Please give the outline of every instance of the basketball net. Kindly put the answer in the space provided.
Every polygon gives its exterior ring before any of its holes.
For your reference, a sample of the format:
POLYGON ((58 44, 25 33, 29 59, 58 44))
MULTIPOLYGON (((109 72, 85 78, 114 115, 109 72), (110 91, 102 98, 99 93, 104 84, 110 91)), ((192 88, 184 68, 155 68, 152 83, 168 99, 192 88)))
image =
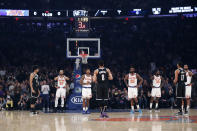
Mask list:
POLYGON ((88 54, 83 54, 85 53, 81 54, 80 53, 81 58, 82 62, 81 60, 82 64, 87 64, 88 63, 87 59, 88 61, 88 54))

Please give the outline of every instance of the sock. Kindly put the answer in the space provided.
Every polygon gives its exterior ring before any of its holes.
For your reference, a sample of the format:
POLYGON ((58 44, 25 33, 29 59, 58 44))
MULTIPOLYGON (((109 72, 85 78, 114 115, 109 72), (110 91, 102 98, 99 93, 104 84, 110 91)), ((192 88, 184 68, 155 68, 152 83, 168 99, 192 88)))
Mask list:
POLYGON ((64 98, 62 96, 61 101, 61 107, 64 107, 64 98))
POLYGON ((137 109, 139 109, 139 105, 137 105, 137 109))
POLYGON ((60 98, 56 98, 55 101, 55 109, 58 105, 58 99, 60 98))
POLYGON ((87 108, 83 107, 83 111, 86 111, 86 109, 87 108))
POLYGON ((156 108, 158 108, 158 103, 156 103, 156 108))
POLYGON ((152 103, 150 103, 150 109, 152 109, 152 103))
POLYGON ((182 104, 181 109, 183 112, 184 107, 182 104))
POLYGON ((85 107, 85 111, 89 110, 88 109, 88 107, 85 107))
POLYGON ((131 109, 134 110, 134 106, 131 106, 131 109))
POLYGON ((188 104, 186 109, 187 109, 188 112, 189 108, 189 106, 188 104))

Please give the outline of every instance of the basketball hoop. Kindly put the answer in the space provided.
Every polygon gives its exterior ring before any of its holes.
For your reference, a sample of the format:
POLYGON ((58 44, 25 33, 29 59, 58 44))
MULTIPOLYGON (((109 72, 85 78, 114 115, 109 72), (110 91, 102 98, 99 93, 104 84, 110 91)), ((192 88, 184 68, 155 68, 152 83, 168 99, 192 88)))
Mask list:
POLYGON ((87 59, 88 61, 88 54, 80 54, 81 59, 82 61, 81 60, 82 64, 87 64, 88 63, 87 59))

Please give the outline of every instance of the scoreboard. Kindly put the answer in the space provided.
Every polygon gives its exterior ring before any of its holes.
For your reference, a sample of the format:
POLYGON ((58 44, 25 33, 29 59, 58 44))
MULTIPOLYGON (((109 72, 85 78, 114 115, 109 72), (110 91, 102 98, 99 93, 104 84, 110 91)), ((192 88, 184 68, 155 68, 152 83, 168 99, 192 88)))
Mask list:
POLYGON ((84 32, 85 33, 91 31, 89 30, 90 26, 90 21, 89 17, 75 17, 75 32, 83 33, 84 32))
POLYGON ((40 10, 30 9, 32 10, 26 9, 27 10, 13 9, 0 9, 0 19, 2 15, 3 17, 1 18, 10 17, 18 17, 32 19, 36 18, 34 19, 40 18, 58 20, 69 19, 74 18, 76 22, 76 31, 81 32, 85 32, 89 31, 89 19, 98 19, 96 18, 103 19, 120 19, 131 18, 135 18, 152 17, 150 18, 157 17, 177 17, 183 15, 192 16, 196 17, 197 13, 197 5, 193 5, 191 6, 187 6, 167 7, 156 7, 144 9, 140 8, 130 9, 117 9, 119 10, 111 9, 107 9, 87 10, 40 10))

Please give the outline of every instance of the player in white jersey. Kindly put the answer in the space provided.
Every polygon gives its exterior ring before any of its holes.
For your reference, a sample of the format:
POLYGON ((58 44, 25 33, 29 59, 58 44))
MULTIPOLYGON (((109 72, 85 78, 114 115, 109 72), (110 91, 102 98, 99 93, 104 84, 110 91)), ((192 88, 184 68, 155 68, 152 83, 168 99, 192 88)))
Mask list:
POLYGON ((80 78, 80 83, 82 86, 82 90, 83 106, 83 114, 90 114, 89 109, 88 111, 89 105, 89 101, 92 97, 91 85, 92 83, 92 77, 90 73, 91 73, 89 68, 86 69, 86 74, 82 75, 81 80, 80 78))
POLYGON ((57 111, 58 101, 61 96, 61 111, 63 111, 64 104, 64 100, 66 97, 66 91, 67 83, 66 81, 70 79, 64 75, 64 71, 62 70, 61 69, 58 76, 53 79, 56 81, 57 81, 57 85, 56 89, 57 88, 56 92, 55 107, 55 112, 57 111))
POLYGON ((157 112, 158 110, 158 105, 159 99, 161 96, 161 89, 163 86, 164 81, 163 83, 163 78, 160 74, 160 72, 158 69, 155 74, 156 75, 154 75, 151 77, 152 83, 151 99, 150 102, 150 111, 152 111, 152 107, 154 98, 156 97, 155 103, 156 101, 155 108, 157 112))
MULTIPOLYGON (((185 95, 187 106, 185 110, 185 114, 188 114, 188 110, 190 105, 190 101, 192 88, 192 75, 193 75, 191 71, 189 71, 188 66, 189 65, 184 65, 184 69, 186 73, 187 81, 188 82, 185 82, 186 89, 185 90, 185 95)), ((184 103, 182 103, 182 106, 184 106, 184 103)))
POLYGON ((134 102, 135 100, 135 104, 137 105, 137 108, 140 113, 142 112, 139 106, 137 96, 138 98, 138 89, 141 84, 142 86, 143 79, 139 74, 135 73, 135 69, 132 65, 130 68, 130 73, 125 76, 124 81, 126 85, 128 88, 128 100, 132 101, 131 102, 131 114, 135 113, 134 112, 134 102), (138 82, 139 80, 139 84, 138 82))

